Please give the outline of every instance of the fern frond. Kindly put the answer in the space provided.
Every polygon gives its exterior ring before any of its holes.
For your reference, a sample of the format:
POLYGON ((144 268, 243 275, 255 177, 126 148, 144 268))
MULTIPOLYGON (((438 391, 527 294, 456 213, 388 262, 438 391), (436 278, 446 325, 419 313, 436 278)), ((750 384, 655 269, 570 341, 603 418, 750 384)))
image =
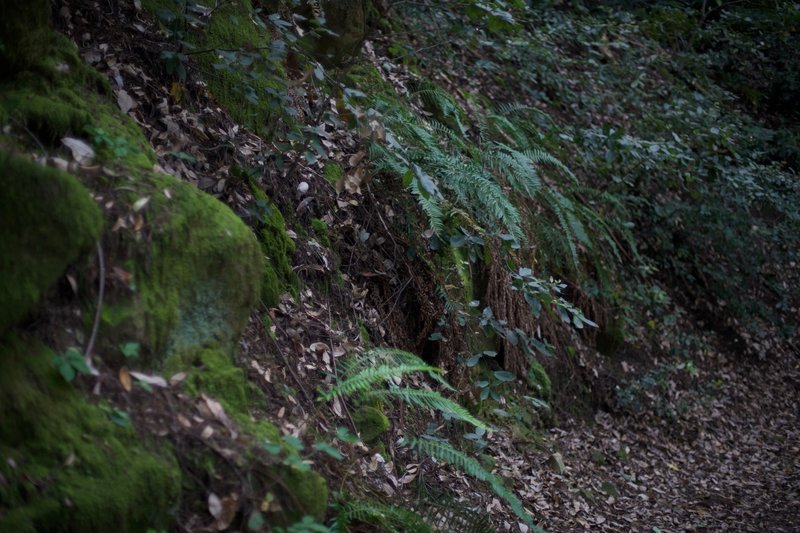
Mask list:
POLYGON ((426 215, 430 226, 437 235, 443 235, 445 232, 445 224, 444 222, 445 216, 438 202, 433 198, 423 193, 420 188, 417 180, 413 179, 410 183, 409 188, 423 211, 426 215))
POLYGON ((414 511, 402 507, 387 505, 372 501, 357 501, 340 504, 340 509, 337 515, 335 529, 339 531, 348 531, 347 526, 353 522, 360 522, 367 525, 376 526, 390 533, 402 533, 411 531, 425 533, 432 533, 436 530, 414 511))
POLYGON ((329 400, 337 396, 348 396, 358 393, 363 393, 368 391, 377 383, 410 373, 417 372, 441 372, 441 369, 427 365, 406 365, 392 366, 382 365, 376 368, 367 368, 340 383, 329 391, 321 396, 321 400, 329 400))
POLYGON ((421 438, 411 441, 411 448, 419 453, 449 464, 471 476, 481 481, 488 483, 496 494, 506 502, 515 514, 535 531, 539 533, 545 533, 542 529, 535 525, 530 515, 525 509, 521 501, 512 491, 505 487, 499 478, 487 470, 474 458, 455 448, 446 441, 421 438))
MULTIPOLYGON (((382 365, 391 366, 409 365, 410 366, 417 365, 422 366, 427 365, 423 360, 413 353, 395 348, 387 347, 377 347, 370 350, 358 357, 351 357, 342 365, 345 376, 350 376, 363 369, 382 365)), ((456 390, 442 377, 442 370, 436 367, 434 372, 427 372, 428 376, 441 384, 447 389, 452 391, 456 390)))
POLYGON ((444 397, 436 391, 410 388, 390 387, 389 389, 372 391, 366 394, 367 397, 379 399, 396 398, 407 404, 423 408, 428 408, 467 422, 478 428, 489 430, 489 426, 473 416, 469 411, 459 404, 444 397))

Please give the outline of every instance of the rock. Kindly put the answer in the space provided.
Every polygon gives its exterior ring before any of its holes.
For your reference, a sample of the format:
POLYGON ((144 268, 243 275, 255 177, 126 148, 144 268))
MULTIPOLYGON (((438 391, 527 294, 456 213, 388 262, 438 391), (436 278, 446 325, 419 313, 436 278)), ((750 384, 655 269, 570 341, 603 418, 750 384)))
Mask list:
POLYGON ((0 152, 0 174, 3 180, 0 190, 0 334, 26 316, 62 274, 68 265, 92 249, 99 236, 102 225, 101 213, 90 194, 74 176, 53 168, 42 167, 24 158, 0 152))

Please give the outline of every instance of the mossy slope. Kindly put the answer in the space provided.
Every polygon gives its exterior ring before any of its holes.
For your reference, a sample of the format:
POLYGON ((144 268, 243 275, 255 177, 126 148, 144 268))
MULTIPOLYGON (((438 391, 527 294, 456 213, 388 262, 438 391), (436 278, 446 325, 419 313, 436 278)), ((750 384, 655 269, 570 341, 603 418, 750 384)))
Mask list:
POLYGON ((0 471, 3 481, 0 485, 0 530, 19 532, 50 531, 143 531, 149 527, 158 527, 168 522, 170 510, 175 508, 179 500, 180 472, 173 457, 154 454, 139 443, 132 429, 116 427, 101 408, 87 403, 76 389, 66 383, 51 364, 52 353, 37 341, 10 337, 0 340, 0 430, 0 471))

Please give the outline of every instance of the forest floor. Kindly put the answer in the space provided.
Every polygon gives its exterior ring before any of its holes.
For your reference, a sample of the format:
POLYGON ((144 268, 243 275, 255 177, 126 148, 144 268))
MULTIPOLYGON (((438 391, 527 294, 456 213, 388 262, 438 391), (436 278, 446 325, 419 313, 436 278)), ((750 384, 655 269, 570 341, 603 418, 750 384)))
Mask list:
POLYGON ((551 430, 549 445, 561 452, 566 469, 562 475, 552 470, 539 457, 522 454, 507 460, 517 464, 527 489, 526 500, 533 501, 542 526, 551 531, 597 530, 618 531, 800 531, 800 361, 796 354, 783 353, 764 361, 746 361, 721 354, 705 362, 710 371, 702 380, 714 386, 684 412, 670 419, 653 416, 619 416, 599 412, 592 423, 569 421, 551 430))
MULTIPOLYGON (((542 441, 532 442, 503 431, 491 434, 485 452, 496 459, 498 473, 513 480, 515 491, 540 525, 550 531, 602 530, 607 531, 800 531, 800 359, 797 354, 778 350, 761 361, 716 351, 695 360, 700 375, 691 390, 669 389, 670 415, 648 409, 641 412, 610 413, 599 410, 591 420, 571 419, 564 414, 542 441)), ((141 56, 140 27, 127 33, 85 33, 81 45, 85 56, 96 67, 110 74, 124 71, 135 87, 127 89, 147 112, 138 116, 155 144, 167 142, 151 105, 169 92, 143 74, 150 65, 141 56)), ((284 354, 298 353, 291 332, 303 331, 302 346, 329 343, 335 360, 337 344, 347 340, 320 326, 321 309, 309 311, 305 319, 295 309, 287 310, 292 326, 278 332, 277 343, 284 354)), ((500 530, 527 530, 488 490, 462 474, 443 468, 435 474, 457 491, 472 492, 471 502, 480 503, 495 519, 500 530)), ((270 395, 270 416, 284 428, 297 411, 297 401, 284 395, 270 395)), ((305 350, 304 360, 292 360, 299 372, 319 377, 325 372, 312 350, 305 350)), ((255 333, 244 340, 254 345, 242 355, 244 364, 262 376, 267 375, 254 354, 259 340, 255 333)), ((182 131, 190 130, 184 111, 171 108, 168 118, 182 131)), ((213 180, 204 186, 203 177, 182 175, 208 191, 215 185, 213 180)), ((285 369, 291 363, 278 362, 274 373, 276 382, 285 369)), ((213 179, 215 160, 204 175, 213 179)), ((308 389, 319 384, 303 375, 308 389)), ((234 194, 217 194, 230 204, 234 194)), ((370 463, 372 455, 364 455, 359 461, 370 463)), ((229 120, 221 113, 216 118, 223 124, 229 120)), ((298 418, 306 416, 301 407, 298 418)), ((376 478, 376 486, 386 485, 376 478)), ((182 141, 195 142, 190 136, 182 141)))

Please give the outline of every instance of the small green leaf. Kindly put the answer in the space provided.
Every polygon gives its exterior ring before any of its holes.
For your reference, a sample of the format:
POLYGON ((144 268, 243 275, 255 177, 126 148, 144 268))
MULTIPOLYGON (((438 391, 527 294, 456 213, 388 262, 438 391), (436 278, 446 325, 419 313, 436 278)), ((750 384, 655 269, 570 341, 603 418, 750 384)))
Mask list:
POLYGON ((338 450, 329 444, 324 442, 318 442, 313 445, 313 448, 316 450, 325 453, 330 456, 337 460, 342 460, 343 456, 338 450))
POLYGON ((263 516, 260 511, 256 510, 250 516, 247 523, 247 527, 252 531, 259 531, 265 526, 265 521, 263 516))
POLYGON ((140 354, 140 344, 137 342, 128 342, 119 346, 120 350, 125 357, 129 359, 138 358, 140 354))
POLYGON ((111 414, 111 421, 115 424, 121 427, 126 427, 130 426, 131 422, 130 415, 126 412, 119 409, 114 409, 111 414))
POLYGON ((494 374, 495 378, 496 378, 501 381, 505 382, 509 382, 514 380, 515 378, 514 374, 510 372, 506 371, 495 371, 494 374))

